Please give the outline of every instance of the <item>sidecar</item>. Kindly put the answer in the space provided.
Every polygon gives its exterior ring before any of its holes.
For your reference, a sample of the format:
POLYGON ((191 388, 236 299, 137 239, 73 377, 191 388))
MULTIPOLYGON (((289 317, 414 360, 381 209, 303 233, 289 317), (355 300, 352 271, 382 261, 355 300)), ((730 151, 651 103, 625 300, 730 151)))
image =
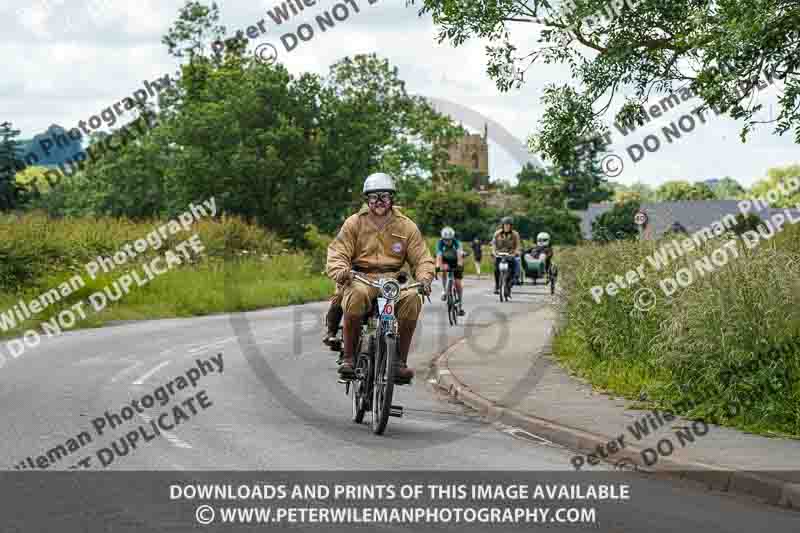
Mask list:
POLYGON ((522 262, 522 266, 525 272, 526 277, 532 280, 534 286, 536 285, 537 279, 542 278, 546 280, 547 277, 545 257, 545 253, 540 253, 535 257, 532 249, 523 253, 522 262))

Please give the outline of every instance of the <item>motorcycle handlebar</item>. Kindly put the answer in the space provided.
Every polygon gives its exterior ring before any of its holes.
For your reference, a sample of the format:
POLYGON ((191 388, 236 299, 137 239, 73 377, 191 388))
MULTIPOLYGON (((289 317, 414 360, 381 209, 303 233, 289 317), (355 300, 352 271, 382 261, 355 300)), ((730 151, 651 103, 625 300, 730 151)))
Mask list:
MULTIPOLYGON (((350 272, 355 280, 359 281, 369 286, 379 289, 381 288, 381 284, 368 278, 364 276, 359 272, 351 270, 350 272)), ((425 285, 421 282, 417 282, 407 285, 401 284, 401 290, 404 290, 417 288, 421 288, 425 285)))

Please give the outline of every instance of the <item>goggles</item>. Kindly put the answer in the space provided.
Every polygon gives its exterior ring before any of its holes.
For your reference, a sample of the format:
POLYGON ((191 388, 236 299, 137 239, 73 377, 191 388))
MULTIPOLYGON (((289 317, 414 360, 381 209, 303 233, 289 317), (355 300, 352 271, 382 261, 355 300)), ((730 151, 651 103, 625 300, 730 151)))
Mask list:
POLYGON ((366 195, 366 200, 367 198, 368 203, 375 203, 379 200, 384 203, 387 203, 393 199, 394 195, 390 192, 383 192, 381 193, 370 193, 366 195))

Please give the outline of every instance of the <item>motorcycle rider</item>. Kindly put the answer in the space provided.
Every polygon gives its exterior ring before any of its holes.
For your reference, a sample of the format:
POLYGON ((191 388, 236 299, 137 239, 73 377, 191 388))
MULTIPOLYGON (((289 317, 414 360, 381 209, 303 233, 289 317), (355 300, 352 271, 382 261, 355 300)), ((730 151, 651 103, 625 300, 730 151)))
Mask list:
POLYGON ((532 249, 532 256, 537 259, 542 252, 545 256, 545 272, 550 272, 551 259, 553 255, 553 250, 550 244, 550 237, 548 233, 544 232, 540 232, 537 236, 537 246, 532 249))
POLYGON ((495 255, 499 252, 505 252, 515 255, 515 260, 511 262, 512 268, 512 279, 516 278, 517 274, 517 259, 521 254, 521 239, 519 233, 513 229, 513 219, 510 217, 504 217, 501 221, 501 228, 496 231, 492 240, 492 251, 495 258, 495 267, 494 271, 495 285, 494 294, 499 294, 499 266, 501 259, 495 255))
MULTIPOLYGON (((464 316, 463 305, 463 248, 461 242, 455 238, 455 232, 453 228, 449 227, 444 227, 441 232, 441 239, 437 242, 436 249, 436 265, 435 273, 437 278, 443 264, 447 265, 448 269, 454 272, 455 284, 458 297, 457 307, 459 316, 464 316)), ((446 301, 447 297, 446 290, 446 284, 447 276, 442 275, 442 289, 443 287, 442 301, 446 301)))
MULTIPOLYGON (((417 281, 423 283, 425 293, 430 295, 430 287, 434 273, 434 261, 420 231, 414 222, 392 205, 396 190, 394 180, 389 174, 375 173, 367 176, 362 191, 368 205, 346 219, 338 234, 328 247, 326 274, 342 287, 343 329, 343 359, 338 371, 342 377, 353 377, 354 352, 362 320, 378 294, 378 289, 353 281, 351 270, 362 272, 369 278, 386 277, 396 277, 405 263, 409 264, 417 281)), ((407 367, 407 360, 417 322, 422 306, 422 299, 415 289, 402 292, 395 306, 399 335, 398 349, 400 361, 399 378, 410 379, 414 374, 413 370, 407 367)))

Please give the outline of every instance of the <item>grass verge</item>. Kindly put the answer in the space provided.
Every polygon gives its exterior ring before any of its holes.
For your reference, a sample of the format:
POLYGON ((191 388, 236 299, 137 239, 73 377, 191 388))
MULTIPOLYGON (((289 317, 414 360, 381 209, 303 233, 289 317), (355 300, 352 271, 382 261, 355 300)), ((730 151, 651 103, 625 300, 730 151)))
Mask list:
POLYGON ((56 220, 40 215, 24 215, 0 227, 5 239, 0 246, 0 259, 8 260, 0 269, 0 338, 12 338, 48 323, 56 324, 60 313, 81 301, 86 316, 67 329, 97 327, 115 321, 201 316, 216 313, 244 311, 324 300, 333 292, 333 283, 313 269, 311 256, 286 250, 279 239, 259 228, 235 219, 224 218, 218 221, 200 221, 189 231, 172 236, 158 249, 150 249, 134 260, 94 279, 85 272, 84 265, 99 255, 107 256, 121 250, 124 244, 145 236, 164 221, 135 222, 116 219, 93 218, 56 220), (196 232, 205 249, 201 255, 156 277, 141 287, 133 284, 127 293, 98 312, 91 305, 90 296, 108 289, 124 274, 134 271, 142 272, 142 264, 170 249, 196 232), (10 310, 22 299, 26 304, 78 274, 85 284, 41 310, 29 319, 19 322, 10 310))
POLYGON ((598 388, 650 406, 670 410, 678 414, 769 436, 800 437, 800 226, 789 226, 750 250, 735 234, 722 235, 657 269, 647 260, 665 241, 617 242, 602 246, 593 244, 562 250, 558 258, 559 280, 566 292, 561 305, 568 318, 567 326, 555 339, 554 354, 566 366, 598 388), (592 296, 591 287, 604 286, 642 265, 645 278, 612 296, 604 294, 599 304, 592 296), (656 303, 646 312, 636 301, 637 291, 651 290, 656 303), (675 279, 680 269, 691 274, 693 281, 683 286, 662 285, 665 279, 675 279), (716 260, 711 271, 702 269, 710 257, 716 260))

